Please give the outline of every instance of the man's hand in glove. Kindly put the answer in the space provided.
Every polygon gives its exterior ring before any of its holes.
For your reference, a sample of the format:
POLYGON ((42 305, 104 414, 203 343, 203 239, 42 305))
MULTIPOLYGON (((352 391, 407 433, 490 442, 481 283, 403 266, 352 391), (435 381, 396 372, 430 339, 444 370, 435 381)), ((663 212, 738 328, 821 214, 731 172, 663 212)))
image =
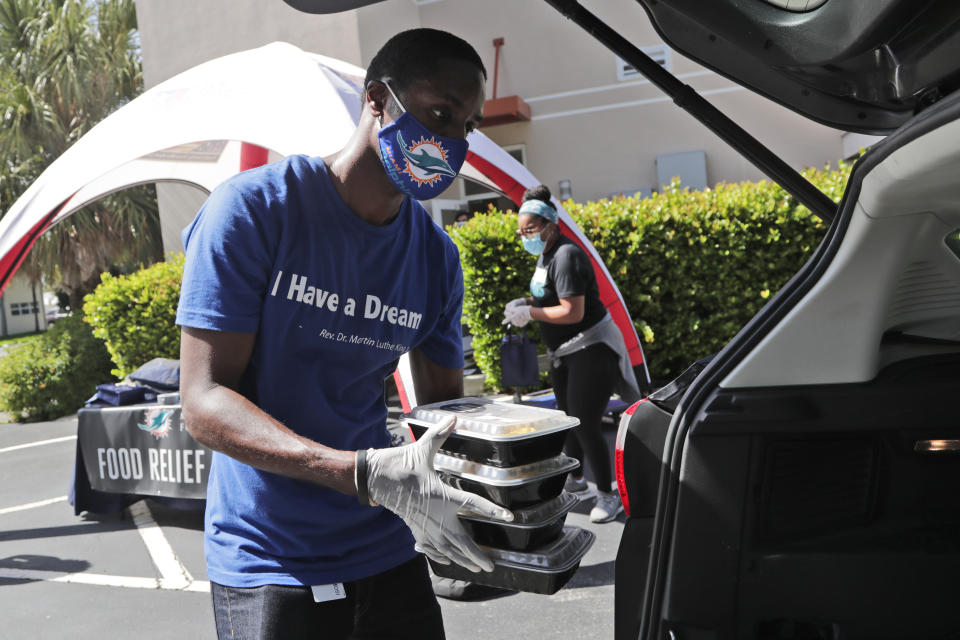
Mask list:
POLYGON ((370 501, 383 506, 399 515, 410 528, 417 542, 416 548, 438 563, 448 564, 452 561, 474 572, 493 570, 494 564, 469 537, 457 517, 458 511, 508 521, 514 520, 511 512, 475 494, 453 488, 442 482, 433 465, 436 453, 454 428, 456 419, 452 417, 446 421, 432 427, 416 442, 401 447, 384 449, 371 449, 367 451, 367 488, 370 501))
POLYGON ((530 309, 530 305, 524 304, 520 304, 513 306, 508 305, 504 311, 504 319, 501 324, 511 324, 517 327, 523 327, 531 321, 530 309))

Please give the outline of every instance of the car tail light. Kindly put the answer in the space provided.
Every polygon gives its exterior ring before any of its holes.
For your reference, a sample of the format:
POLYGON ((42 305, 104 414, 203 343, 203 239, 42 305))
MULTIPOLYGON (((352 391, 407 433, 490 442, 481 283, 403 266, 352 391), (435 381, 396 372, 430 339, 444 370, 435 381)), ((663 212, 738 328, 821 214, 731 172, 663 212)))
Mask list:
POLYGON ((618 490, 626 516, 630 517, 630 505, 624 473, 624 446, 629 425, 630 420, 641 403, 648 402, 646 398, 633 404, 622 414, 617 433, 615 444, 615 474, 618 490))

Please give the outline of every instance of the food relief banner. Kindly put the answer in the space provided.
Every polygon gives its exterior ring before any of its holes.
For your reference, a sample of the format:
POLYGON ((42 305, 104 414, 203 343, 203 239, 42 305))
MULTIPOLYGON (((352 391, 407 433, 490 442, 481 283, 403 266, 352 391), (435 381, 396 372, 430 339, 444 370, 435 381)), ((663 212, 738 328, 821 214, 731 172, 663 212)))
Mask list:
POLYGON ((78 438, 82 461, 92 489, 104 492, 198 499, 205 499, 211 456, 211 451, 194 440, 187 431, 181 416, 180 404, 81 409, 78 413, 78 438))

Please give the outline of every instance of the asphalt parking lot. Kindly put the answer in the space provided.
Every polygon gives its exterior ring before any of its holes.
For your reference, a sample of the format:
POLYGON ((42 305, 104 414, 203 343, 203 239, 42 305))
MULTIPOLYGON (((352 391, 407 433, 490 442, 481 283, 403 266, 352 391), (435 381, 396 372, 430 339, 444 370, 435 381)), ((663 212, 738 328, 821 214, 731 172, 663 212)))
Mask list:
MULTIPOLYGON (((18 639, 112 638, 165 639, 173 637, 197 639, 215 638, 202 550, 202 513, 169 509, 148 500, 139 502, 119 515, 75 514, 66 500, 76 449, 76 417, 34 424, 0 424, 0 596, 4 613, 0 637, 18 639)), ((567 586, 553 596, 513 593, 482 601, 466 602, 440 599, 448 638, 494 639, 601 638, 613 636, 613 567, 623 521, 598 526, 588 522, 589 501, 578 506, 566 523, 595 531, 598 539, 567 586)))

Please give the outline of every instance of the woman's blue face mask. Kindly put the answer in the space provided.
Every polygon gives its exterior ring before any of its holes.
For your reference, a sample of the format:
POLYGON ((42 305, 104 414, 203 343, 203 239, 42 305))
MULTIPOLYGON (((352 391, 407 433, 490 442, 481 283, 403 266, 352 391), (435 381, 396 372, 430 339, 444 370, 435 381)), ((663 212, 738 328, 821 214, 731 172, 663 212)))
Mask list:
POLYGON ((381 160, 388 176, 400 192, 418 200, 427 200, 439 195, 449 187, 458 174, 465 160, 469 144, 465 139, 441 136, 433 133, 406 110, 397 98, 388 82, 384 80, 384 84, 399 107, 403 110, 403 114, 393 122, 382 128, 378 134, 381 160))
POLYGON ((523 228, 518 230, 517 233, 520 237, 523 248, 529 253, 533 255, 540 255, 544 250, 547 244, 543 234, 549 229, 549 222, 540 217, 533 217, 532 221, 523 228))
POLYGON ((529 253, 533 255, 539 255, 545 250, 546 243, 542 238, 543 229, 535 235, 528 236, 526 235, 521 236, 521 241, 524 249, 529 253))

